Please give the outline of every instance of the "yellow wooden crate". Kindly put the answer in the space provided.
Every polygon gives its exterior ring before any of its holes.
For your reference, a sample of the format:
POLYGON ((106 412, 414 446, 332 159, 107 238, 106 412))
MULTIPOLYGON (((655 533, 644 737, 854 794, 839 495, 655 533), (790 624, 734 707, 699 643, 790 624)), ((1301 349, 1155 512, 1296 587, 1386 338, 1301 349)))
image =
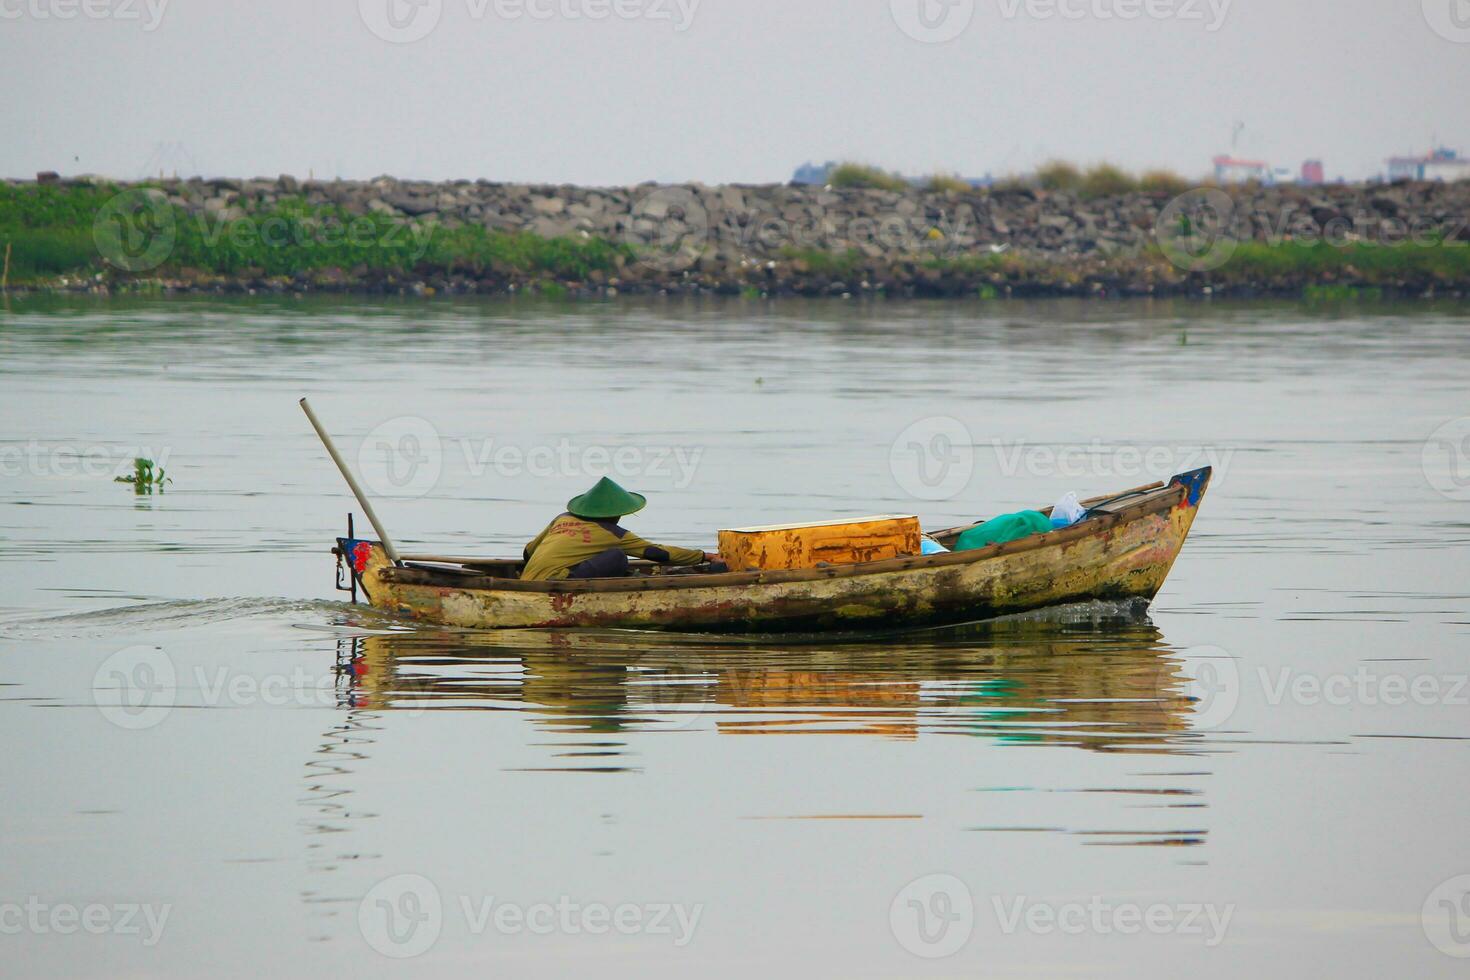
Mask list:
POLYGON ((921 553, 921 530, 918 518, 911 515, 879 515, 873 517, 726 530, 719 531, 720 555, 733 571, 814 568, 821 564, 836 565, 882 560, 921 553))

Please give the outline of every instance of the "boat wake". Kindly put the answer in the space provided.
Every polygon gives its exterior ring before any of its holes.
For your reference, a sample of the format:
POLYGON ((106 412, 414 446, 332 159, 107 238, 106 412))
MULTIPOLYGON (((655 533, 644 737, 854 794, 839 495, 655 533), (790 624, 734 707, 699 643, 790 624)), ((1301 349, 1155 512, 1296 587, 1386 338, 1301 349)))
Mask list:
POLYGON ((294 600, 282 598, 221 598, 215 599, 150 602, 78 613, 27 618, 0 623, 0 638, 19 639, 89 636, 120 632, 138 632, 200 626, 247 619, 278 619, 293 623, 303 619, 321 623, 339 622, 350 612, 353 619, 360 619, 363 609, 344 602, 321 600, 294 600))

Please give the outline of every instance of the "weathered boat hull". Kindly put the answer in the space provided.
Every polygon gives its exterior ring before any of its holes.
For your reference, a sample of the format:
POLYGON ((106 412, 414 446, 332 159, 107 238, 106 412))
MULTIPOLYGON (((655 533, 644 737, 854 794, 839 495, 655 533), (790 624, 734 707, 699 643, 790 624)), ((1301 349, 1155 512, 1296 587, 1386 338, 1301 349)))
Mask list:
POLYGON ((809 570, 635 577, 575 582, 529 582, 429 567, 394 567, 375 543, 342 541, 340 546, 353 556, 361 584, 374 607, 429 623, 477 629, 583 628, 762 633, 875 630, 971 622, 1045 607, 1096 599, 1152 598, 1159 592, 1187 537, 1211 476, 1206 469, 1180 476, 1075 527, 973 551, 809 570))

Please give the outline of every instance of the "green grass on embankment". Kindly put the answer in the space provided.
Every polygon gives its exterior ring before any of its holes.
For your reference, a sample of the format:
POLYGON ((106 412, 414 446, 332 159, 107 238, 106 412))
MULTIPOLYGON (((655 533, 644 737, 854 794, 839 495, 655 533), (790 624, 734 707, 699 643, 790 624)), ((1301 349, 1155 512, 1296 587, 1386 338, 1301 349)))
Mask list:
POLYGON ((1391 245, 1367 243, 1342 244, 1285 242, 1277 244, 1248 242, 1239 244, 1227 262, 1214 275, 1226 282, 1307 283, 1326 284, 1349 282, 1373 286, 1391 286, 1401 282, 1435 281, 1464 285, 1470 282, 1470 242, 1407 242, 1391 245))
MULTIPOLYGON (((115 209, 104 214, 103 231, 144 244, 163 227, 170 228, 174 240, 161 264, 138 275, 170 275, 186 270, 225 276, 291 276, 330 269, 406 272, 420 270, 584 281, 595 270, 608 271, 635 257, 630 247, 593 238, 544 238, 526 233, 494 231, 475 224, 451 228, 436 224, 408 224, 380 214, 353 215, 335 206, 311 206, 302 198, 289 198, 231 221, 192 213, 171 204, 159 203, 142 210, 115 209)), ((14 284, 110 270, 97 236, 98 215, 119 192, 114 187, 68 187, 0 184, 0 255, 7 243, 11 246, 10 281, 14 284)))
MULTIPOLYGON (((1431 287, 1463 289, 1470 285, 1470 242, 1380 244, 1356 243, 1341 245, 1286 242, 1274 244, 1248 242, 1239 244, 1222 267, 1192 276, 1171 263, 1161 250, 1153 246, 1136 255, 1047 256, 1014 252, 924 256, 911 263, 923 273, 971 284, 987 297, 986 284, 1069 291, 1090 280, 1112 281, 1115 285, 1191 281, 1221 289, 1265 290, 1274 294, 1298 293, 1305 299, 1371 299, 1400 288, 1413 292, 1431 287)), ((781 256, 800 274, 852 281, 883 272, 890 263, 870 260, 856 250, 824 252, 812 249, 786 249, 781 256)))
POLYGON ((11 247, 10 282, 21 282, 86 269, 100 259, 92 237, 92 226, 97 210, 116 193, 109 189, 64 189, 46 186, 22 187, 0 184, 0 256, 7 244, 11 247))

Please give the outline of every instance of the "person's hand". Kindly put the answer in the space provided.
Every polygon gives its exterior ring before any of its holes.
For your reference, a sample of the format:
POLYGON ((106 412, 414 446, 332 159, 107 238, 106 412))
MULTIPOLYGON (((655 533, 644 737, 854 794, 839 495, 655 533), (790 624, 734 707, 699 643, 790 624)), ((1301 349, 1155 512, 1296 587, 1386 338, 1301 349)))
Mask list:
POLYGON ((705 551, 705 561, 713 563, 717 563, 723 561, 719 553, 705 551))

